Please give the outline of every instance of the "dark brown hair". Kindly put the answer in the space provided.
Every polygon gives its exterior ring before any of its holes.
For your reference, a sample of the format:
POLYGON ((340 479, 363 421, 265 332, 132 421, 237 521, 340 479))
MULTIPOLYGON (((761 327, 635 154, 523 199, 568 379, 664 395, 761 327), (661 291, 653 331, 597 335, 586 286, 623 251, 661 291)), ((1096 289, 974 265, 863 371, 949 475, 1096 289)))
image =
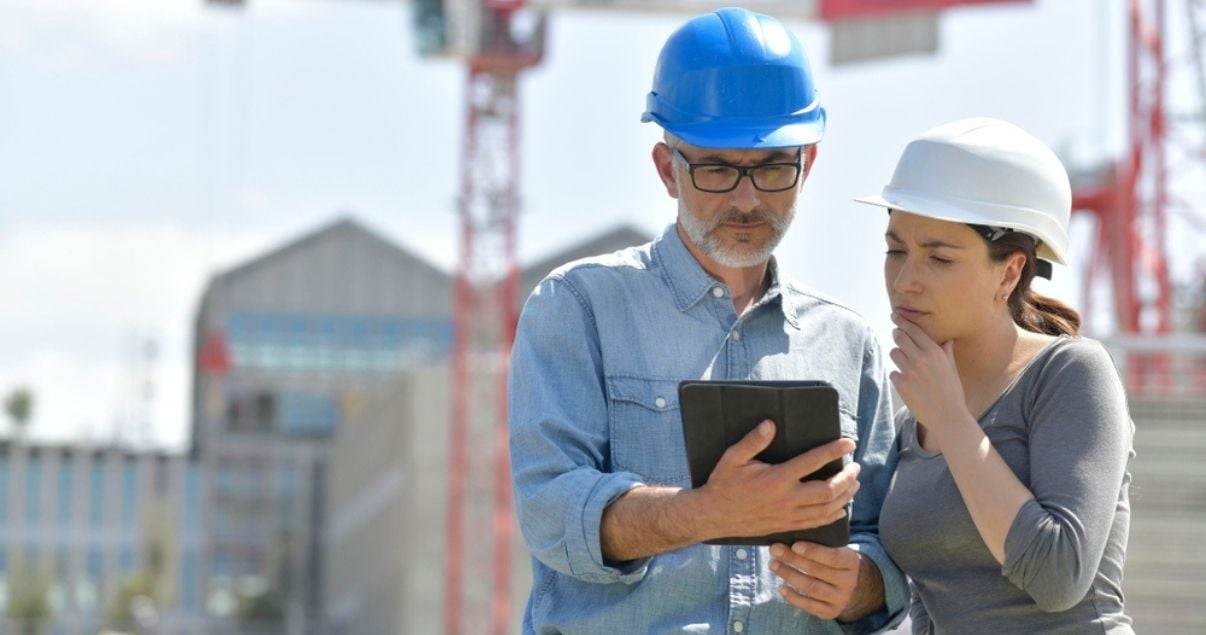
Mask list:
POLYGON ((1016 252, 1022 252, 1027 258, 1019 279, 1008 300, 1009 309, 1016 324, 1029 331, 1051 335, 1078 335, 1081 319, 1076 311, 1058 300, 1037 293, 1029 287, 1036 274, 1038 265, 1036 253, 1037 244, 1034 238, 1022 232, 1014 231, 1003 234, 995 240, 986 239, 990 258, 995 262, 1003 262, 1016 252))

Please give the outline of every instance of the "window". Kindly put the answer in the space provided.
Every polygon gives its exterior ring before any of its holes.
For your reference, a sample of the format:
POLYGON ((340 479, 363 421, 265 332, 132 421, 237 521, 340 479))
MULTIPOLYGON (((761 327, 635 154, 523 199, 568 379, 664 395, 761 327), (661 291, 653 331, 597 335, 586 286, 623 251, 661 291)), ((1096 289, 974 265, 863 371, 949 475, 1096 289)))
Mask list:
POLYGON ((26 489, 25 493, 26 513, 27 528, 39 527, 41 512, 42 460, 40 454, 32 453, 27 457, 26 472, 26 489))
POLYGON ((9 476, 9 461, 7 455, 0 457, 0 522, 8 526, 9 476))
POLYGON ((133 457, 127 457, 123 463, 121 481, 122 492, 121 525, 124 530, 133 530, 137 524, 138 506, 139 500, 137 486, 137 463, 133 457))
POLYGON ((105 465, 103 455, 98 454, 93 457, 89 483, 89 522, 91 527, 98 528, 104 524, 105 465))
POLYGON ((181 561, 179 587, 180 591, 178 596, 180 608, 186 613, 196 612, 198 605, 198 557, 195 551, 185 551, 181 561))
POLYGON ((293 392, 283 394, 281 402, 280 427, 283 432, 294 435, 313 436, 327 436, 333 433, 340 416, 340 409, 336 398, 332 395, 293 392))
POLYGON ((58 509, 58 524, 62 527, 70 526, 71 520, 74 468, 74 463, 72 454, 63 453, 59 466, 57 505, 58 509))
POLYGON ((191 462, 185 467, 183 514, 183 527, 185 532, 191 535, 195 535, 200 532, 201 518, 201 473, 198 465, 191 462))
POLYGON ((125 545, 121 548, 119 565, 122 573, 127 575, 135 572, 137 566, 134 548, 129 545, 125 545))

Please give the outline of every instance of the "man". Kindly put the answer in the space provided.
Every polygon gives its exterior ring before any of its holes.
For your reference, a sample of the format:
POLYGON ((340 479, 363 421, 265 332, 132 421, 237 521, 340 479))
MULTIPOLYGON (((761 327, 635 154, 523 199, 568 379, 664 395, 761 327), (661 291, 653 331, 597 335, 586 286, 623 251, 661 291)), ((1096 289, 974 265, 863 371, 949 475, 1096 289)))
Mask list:
POLYGON ((781 278, 771 254, 792 221, 796 199, 814 159, 825 125, 804 52, 795 37, 777 20, 740 9, 724 9, 689 21, 669 38, 660 56, 644 119, 664 127, 667 139, 653 148, 653 162, 669 195, 679 200, 678 220, 650 244, 568 265, 553 272, 534 291, 522 313, 513 354, 509 388, 512 461, 519 523, 533 554, 534 582, 523 623, 526 633, 793 633, 874 632, 901 616, 908 596, 903 577, 879 546, 876 521, 896 457, 878 343, 856 314, 781 278), (691 489, 678 408, 678 381, 701 379, 824 379, 839 392, 844 438, 773 467, 754 458, 773 438, 774 424, 768 421, 729 449, 703 487, 691 489), (736 535, 760 535, 827 524, 843 516, 862 481, 851 514, 851 545, 839 549, 801 542, 793 547, 806 558, 806 582, 790 588, 775 574, 783 547, 711 546, 702 541, 736 535), (853 452, 854 461, 827 481, 799 481, 822 465, 853 452), (807 613, 784 601, 790 593, 807 613))

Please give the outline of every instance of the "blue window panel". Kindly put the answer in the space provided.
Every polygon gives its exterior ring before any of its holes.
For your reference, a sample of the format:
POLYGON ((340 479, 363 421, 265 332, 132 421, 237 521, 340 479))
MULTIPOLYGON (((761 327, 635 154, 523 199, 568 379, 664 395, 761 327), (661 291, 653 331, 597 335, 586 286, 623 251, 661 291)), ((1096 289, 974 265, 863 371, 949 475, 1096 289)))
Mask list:
POLYGON ((89 578, 95 581, 101 580, 103 571, 103 560, 102 555, 98 547, 94 546, 89 549, 86 559, 86 571, 89 578))
POLYGON ((224 577, 228 577, 232 574, 231 564, 231 560, 229 556, 223 553, 214 554, 212 561, 212 567, 211 576, 215 578, 224 577))
POLYGON ((353 348, 368 348, 371 344, 372 326, 370 318, 357 317, 349 318, 350 326, 350 338, 349 345, 353 348))
POLYGON ((189 463, 185 469, 185 474, 182 524, 186 533, 193 535, 199 533, 201 524, 201 475, 199 467, 193 463, 189 463))
POLYGON ((105 491, 105 473, 103 459, 98 457, 92 462, 89 486, 90 501, 89 519, 90 524, 94 529, 103 526, 105 505, 104 495, 105 491))
POLYGON ((289 318, 290 328, 289 341, 294 344, 302 344, 307 342, 311 331, 311 322, 310 318, 300 315, 294 315, 289 318))
POLYGON ((40 522, 41 510, 42 461, 40 456, 32 455, 27 458, 26 471, 26 489, 25 494, 27 527, 38 527, 40 522))
POLYGON ((9 493, 10 473, 10 465, 7 458, 0 458, 0 524, 8 526, 9 493))
POLYGON ((325 436, 333 433, 339 417, 339 406, 337 400, 332 395, 319 395, 303 393, 284 393, 281 400, 280 421, 280 429, 288 434, 325 436))
POLYGON ((71 526, 71 507, 73 495, 74 462, 71 456, 64 454, 59 465, 58 502, 58 522, 61 527, 71 526))
POLYGON ((134 572, 136 569, 136 559, 134 550, 132 546, 123 546, 121 550, 119 563, 120 569, 123 573, 128 574, 134 572))
POLYGON ((121 522, 123 529, 130 530, 136 526, 137 522, 139 498, 137 488, 137 464, 131 460, 126 460, 123 465, 122 476, 122 515, 121 522))
POLYGON ((250 315, 243 313, 231 313, 227 319, 227 338, 233 344, 238 344, 254 340, 256 327, 255 319, 250 315))
POLYGON ((321 341, 333 346, 339 341, 340 333, 340 323, 338 318, 331 316, 320 318, 320 325, 319 336, 321 341))
POLYGON ((198 572, 198 555, 192 551, 186 551, 181 562, 179 586, 180 591, 179 598, 180 608, 186 612, 196 612, 198 605, 198 591, 199 585, 198 572))
POLYGON ((403 328, 400 320, 393 319, 389 319, 382 322, 380 336, 380 346, 387 348, 397 348, 400 344, 402 340, 403 328))
POLYGON ((238 482, 238 477, 235 467, 230 463, 226 461, 221 461, 218 467, 216 478, 216 488, 219 493, 228 494, 237 492, 239 487, 238 482))

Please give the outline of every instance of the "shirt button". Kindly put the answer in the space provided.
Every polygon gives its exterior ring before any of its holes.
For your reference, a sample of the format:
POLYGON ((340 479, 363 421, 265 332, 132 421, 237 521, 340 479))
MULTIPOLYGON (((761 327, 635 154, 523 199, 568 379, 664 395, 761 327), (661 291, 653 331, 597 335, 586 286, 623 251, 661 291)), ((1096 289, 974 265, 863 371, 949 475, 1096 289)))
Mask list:
POLYGON ((741 339, 741 335, 740 331, 733 331, 731 335, 731 338, 735 341, 740 341, 741 339))
POLYGON ((667 403, 663 397, 657 397, 654 402, 655 406, 660 409, 665 407, 667 403))
POLYGON ((744 549, 738 549, 735 554, 738 560, 745 560, 747 557, 747 551, 744 549))
POLYGON ((733 630, 737 633, 741 633, 744 629, 744 624, 740 621, 736 621, 733 625, 733 630))
POLYGON ((720 286, 712 288, 712 295, 716 298, 720 298, 724 296, 724 290, 720 286))

